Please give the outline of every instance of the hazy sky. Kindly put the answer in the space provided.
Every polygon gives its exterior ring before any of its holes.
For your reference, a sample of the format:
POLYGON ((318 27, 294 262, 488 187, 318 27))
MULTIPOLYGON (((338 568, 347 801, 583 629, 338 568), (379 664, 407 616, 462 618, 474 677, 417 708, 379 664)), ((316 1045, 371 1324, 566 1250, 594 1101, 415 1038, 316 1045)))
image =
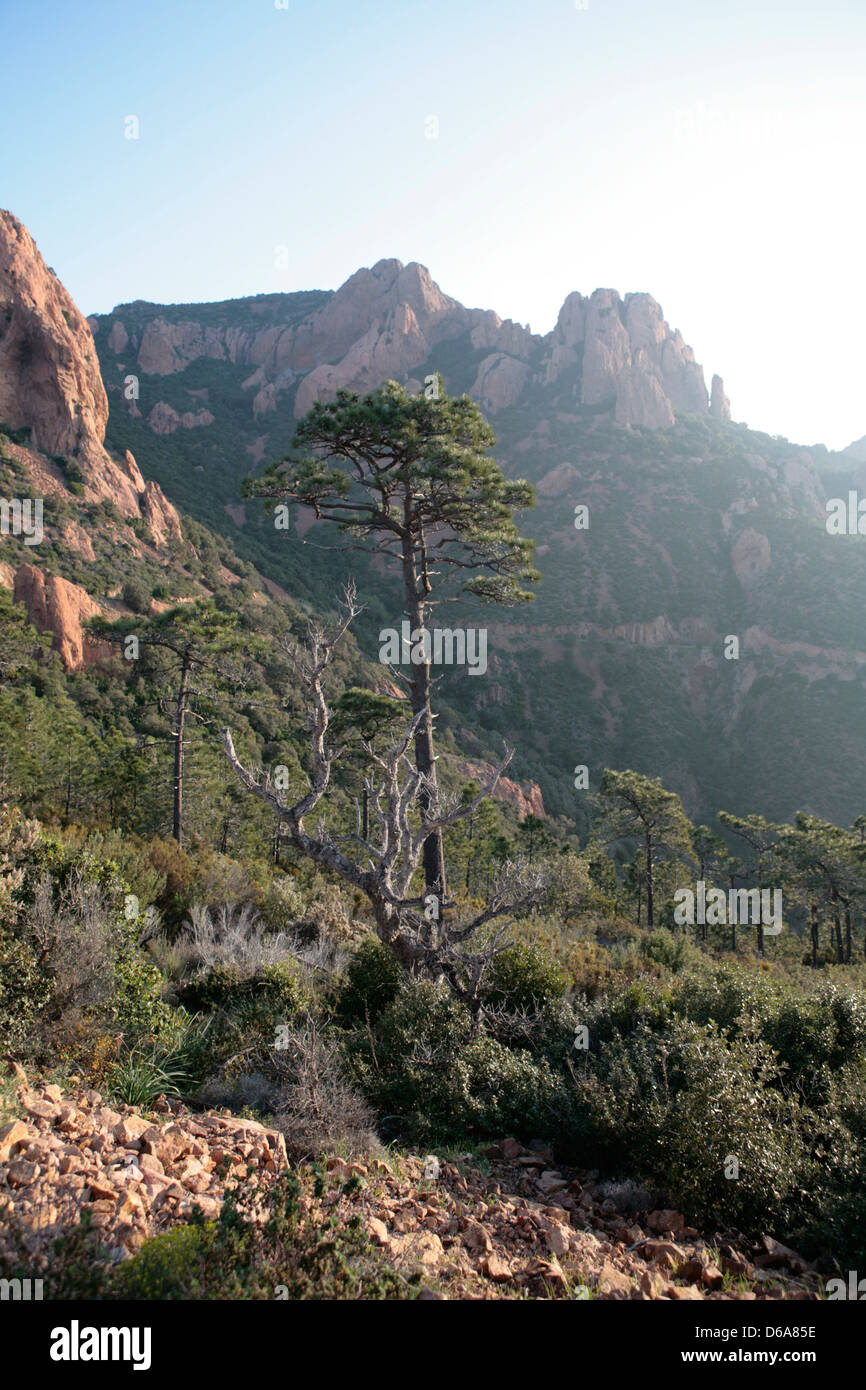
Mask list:
POLYGON ((866 0, 587 0, 372 0, 214 0, 76 1, 0 0, 4 63, 0 115, 0 202, 27 223, 45 257, 87 314, 132 299, 192 302, 274 290, 336 287, 357 268, 388 256, 425 263, 445 293, 547 332, 568 292, 605 286, 653 293, 707 371, 723 374, 736 420, 804 442, 840 447, 866 432, 863 154, 866 149, 866 0), (125 139, 130 115, 139 119, 139 139, 125 139))

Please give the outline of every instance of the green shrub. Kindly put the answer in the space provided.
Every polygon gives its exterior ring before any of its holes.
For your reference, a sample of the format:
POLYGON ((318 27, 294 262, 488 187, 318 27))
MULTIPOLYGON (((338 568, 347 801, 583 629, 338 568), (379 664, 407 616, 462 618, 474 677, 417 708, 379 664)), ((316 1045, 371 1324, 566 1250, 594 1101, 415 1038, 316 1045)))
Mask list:
POLYGON ((381 1015, 372 1040, 360 1029, 351 1050, 355 1078, 385 1117, 416 1139, 426 1142, 455 1142, 513 1133, 529 1138, 542 1134, 552 1139, 567 1131, 570 1115, 567 1079, 557 1074, 544 1057, 535 1057, 525 1048, 511 1048, 481 1029, 473 1030, 470 1011, 458 1001, 443 982, 409 979, 402 984, 395 998, 381 1015))
POLYGON ((39 1013, 49 1004, 51 996, 51 980, 40 964, 36 951, 28 942, 20 940, 7 930, 0 928, 0 1035, 3 1039, 3 1052, 11 1057, 20 1057, 26 1054, 28 1041, 36 1030, 39 1013))
POLYGON ((403 973, 392 951, 377 938, 371 936, 365 940, 350 961, 338 1000, 338 1008, 343 1019, 352 1020, 368 1017, 374 1021, 394 999, 403 973))
POLYGON ((124 583, 122 590, 123 603, 135 614, 145 614, 149 612, 151 605, 151 593, 147 585, 141 580, 133 578, 124 583))
POLYGON ((557 967, 537 945, 516 942, 507 946, 495 956, 487 975, 483 1001, 492 1007, 503 1007, 511 1011, 537 1009, 563 996, 566 989, 566 980, 557 967))
POLYGON ((184 985, 179 993, 183 1004, 192 1011, 208 1011, 221 1010, 228 1013, 241 1013, 251 1020, 259 1017, 287 1021, 295 1017, 308 1006, 310 999, 294 964, 279 963, 262 967, 252 975, 243 975, 237 966, 218 964, 203 972, 184 985))
POLYGON ((606 1041, 586 1056, 576 1087, 581 1132, 596 1161, 623 1168, 657 1184, 691 1220, 735 1223, 747 1227, 785 1221, 802 1172, 805 1153, 798 1106, 779 1092, 779 1066, 770 1048, 755 1035, 726 1039, 713 1024, 702 1027, 677 1018, 666 1031, 654 1031, 644 1022, 626 1038, 606 1041))
POLYGON ((669 930, 662 928, 648 933, 640 940, 640 952, 646 958, 676 974, 684 967, 695 954, 694 949, 684 935, 675 935, 669 930))

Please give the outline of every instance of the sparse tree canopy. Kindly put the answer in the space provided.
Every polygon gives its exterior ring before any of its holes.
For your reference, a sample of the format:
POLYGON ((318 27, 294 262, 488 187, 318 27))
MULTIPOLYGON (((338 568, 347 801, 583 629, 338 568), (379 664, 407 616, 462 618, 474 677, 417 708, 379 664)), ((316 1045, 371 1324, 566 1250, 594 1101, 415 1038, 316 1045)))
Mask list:
POLYGON ((453 990, 477 1012, 484 975, 499 948, 509 922, 501 925, 473 951, 473 939, 487 926, 540 902, 545 886, 544 877, 527 867, 505 863, 482 910, 462 920, 447 921, 438 914, 438 899, 413 893, 413 880, 429 835, 472 814, 494 789, 512 754, 508 753, 487 785, 468 804, 455 797, 448 804, 406 755, 421 715, 415 715, 386 751, 378 753, 370 743, 364 749, 377 773, 366 780, 373 828, 368 838, 363 835, 360 806, 354 833, 335 837, 320 819, 314 834, 305 825, 329 790, 333 765, 343 753, 331 743, 329 707, 322 684, 334 650, 358 611, 352 589, 348 589, 343 617, 332 634, 313 628, 308 651, 289 650, 310 703, 312 773, 307 793, 290 805, 271 785, 268 775, 255 774, 239 759, 230 730, 224 730, 224 743, 230 763, 244 787, 267 803, 286 827, 292 843, 305 856, 365 894, 373 910, 377 932, 405 968, 447 978, 453 990))

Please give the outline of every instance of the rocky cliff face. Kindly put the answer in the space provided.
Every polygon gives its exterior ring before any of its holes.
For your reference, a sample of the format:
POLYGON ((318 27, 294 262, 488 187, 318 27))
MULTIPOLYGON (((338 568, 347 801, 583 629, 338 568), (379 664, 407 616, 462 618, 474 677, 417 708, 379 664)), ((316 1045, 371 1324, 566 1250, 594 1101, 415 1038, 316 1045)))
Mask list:
MULTIPOLYGON (((505 802, 515 807, 521 820, 530 814, 544 820, 546 814, 541 790, 536 782, 522 784, 501 776, 491 798, 505 802)), ((494 765, 481 761, 461 760, 457 766, 461 778, 476 781, 483 785, 490 781, 495 771, 494 765)))
MULTIPOLYGON (((161 561, 160 552, 183 538, 180 517, 156 481, 145 481, 131 451, 114 458, 103 445, 109 407, 90 326, 55 275, 44 263, 28 230, 9 213, 0 211, 0 423, 27 443, 4 441, 3 457, 13 468, 1 487, 5 497, 10 491, 46 508, 44 543, 79 557, 87 563, 97 560, 93 542, 106 540, 95 533, 88 505, 107 500, 123 519, 146 522, 150 536, 143 542, 128 526, 116 522, 119 553, 161 561)), ((30 622, 41 632, 49 632, 65 666, 70 670, 99 661, 108 649, 85 642, 84 625, 101 607, 81 584, 39 568, 42 539, 22 554, 14 535, 3 535, 4 557, 0 580, 26 609, 30 622)))
MULTIPOLYGON (((575 292, 567 297, 554 330, 543 337, 488 310, 468 309, 442 292, 424 266, 386 259, 359 271, 297 321, 279 323, 279 305, 269 301, 270 321, 257 327, 249 320, 257 300, 234 301, 222 306, 188 306, 182 318, 168 317, 165 307, 135 303, 95 321, 104 357, 131 362, 146 376, 162 378, 181 373, 200 357, 256 368, 241 384, 250 395, 249 413, 253 420, 278 410, 280 395, 293 393, 293 418, 302 417, 317 399, 331 400, 342 387, 364 392, 391 378, 419 390, 426 371, 436 370, 445 344, 476 366, 470 392, 490 415, 515 405, 527 391, 543 385, 572 408, 608 409, 619 424, 667 430, 681 414, 707 415, 711 410, 702 369, 680 334, 669 327, 657 302, 647 293, 621 295, 610 289, 596 290, 588 299, 575 292)), ((179 412, 160 399, 147 417, 156 433, 212 422, 210 411, 179 412)), ((711 413, 727 419, 730 411, 719 378, 711 413)), ((286 319, 296 319, 295 296, 284 296, 286 319)))
POLYGON ((98 661, 108 650, 107 645, 86 644, 83 623, 100 611, 99 606, 82 587, 55 575, 49 575, 34 566, 25 564, 14 575, 13 600, 25 606, 29 619, 39 632, 52 632, 54 640, 53 644, 67 669, 72 670, 98 661))
POLYGON ((8 212, 0 211, 0 417, 14 429, 30 427, 32 442, 49 455, 87 457, 97 452, 104 436, 109 406, 88 324, 67 292, 43 261, 27 229, 8 212))
MULTIPOLYGON (((0 209, 0 420, 12 430, 29 430, 30 450, 46 457, 74 461, 80 471, 87 501, 110 500, 125 517, 140 516, 145 483, 131 453, 118 463, 103 447, 109 407, 90 326, 52 270, 45 264, 28 230, 11 214, 0 209)), ((162 494, 159 507, 175 512, 162 494)), ((179 531, 179 520, 174 512, 174 523, 179 531)))

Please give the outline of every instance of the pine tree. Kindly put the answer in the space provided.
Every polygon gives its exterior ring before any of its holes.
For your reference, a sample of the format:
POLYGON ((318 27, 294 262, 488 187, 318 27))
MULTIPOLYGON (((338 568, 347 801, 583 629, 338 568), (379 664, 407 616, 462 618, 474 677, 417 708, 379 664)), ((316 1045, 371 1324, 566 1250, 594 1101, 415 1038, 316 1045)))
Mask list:
POLYGON ((240 686, 243 679, 242 659, 251 637, 239 631, 236 615, 220 611, 211 600, 179 607, 152 616, 125 618, 112 624, 103 618, 94 618, 89 627, 95 637, 123 647, 126 654, 143 652, 152 659, 144 672, 146 684, 160 705, 166 704, 165 691, 170 690, 169 702, 173 707, 170 736, 173 746, 172 801, 172 835, 180 847, 184 841, 184 817, 185 757, 189 739, 187 724, 190 718, 205 721, 207 709, 222 691, 240 686))
MULTIPOLYGON (((526 481, 508 481, 489 453, 496 439, 477 405, 467 396, 450 399, 439 376, 434 391, 413 397, 393 381, 363 397, 342 389, 333 403, 317 402, 297 427, 289 455, 269 468, 263 478, 246 480, 244 494, 304 506, 321 519, 336 523, 342 534, 361 546, 372 541, 379 554, 393 559, 401 570, 405 617, 419 640, 433 608, 462 592, 484 601, 511 605, 534 597, 525 586, 540 578, 531 566, 532 542, 518 535, 512 512, 533 505, 535 492, 526 481)), ((415 763, 423 781, 420 807, 425 816, 434 810, 438 796, 431 693, 431 668, 429 658, 411 666, 409 683, 412 714, 420 716, 414 735, 415 763)), ((446 878, 442 834, 437 830, 425 844, 423 861, 427 891, 446 897, 446 878)))
POLYGON ((644 876, 648 928, 652 930, 655 920, 655 886, 654 871, 657 858, 662 852, 671 857, 692 857, 691 825, 686 816, 679 796, 666 790, 659 779, 652 779, 629 770, 621 772, 605 769, 600 786, 603 824, 610 839, 638 837, 643 843, 645 872, 644 876))

